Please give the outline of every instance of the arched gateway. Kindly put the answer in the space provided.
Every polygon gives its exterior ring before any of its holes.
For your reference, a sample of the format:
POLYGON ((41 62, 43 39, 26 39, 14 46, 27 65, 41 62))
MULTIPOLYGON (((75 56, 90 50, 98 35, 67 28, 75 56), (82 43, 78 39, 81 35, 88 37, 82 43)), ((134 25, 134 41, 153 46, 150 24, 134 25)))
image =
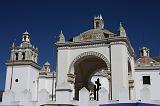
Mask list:
POLYGON ((119 96, 122 90, 124 91, 129 95, 125 98, 131 99, 134 88, 132 78, 132 73, 134 69, 134 65, 133 50, 129 41, 126 33, 121 23, 117 33, 113 33, 106 29, 104 29, 104 22, 102 16, 97 16, 99 17, 94 17, 93 25, 94 23, 94 28, 82 33, 68 41, 66 41, 62 31, 59 36, 59 40, 56 44, 57 48, 57 75, 56 94, 56 98, 59 99, 63 98, 63 95, 69 96, 72 101, 74 99, 79 100, 79 91, 83 86, 91 92, 95 91, 94 90, 95 81, 98 77, 102 86, 103 87, 108 90, 109 94, 109 99, 114 100, 119 100, 119 96))
MULTIPOLYGON (((79 97, 79 90, 84 87, 88 89, 90 91, 94 92, 94 85, 92 81, 91 80, 93 76, 94 78, 95 73, 99 73, 99 75, 101 71, 102 73, 102 70, 106 71, 102 74, 106 74, 106 77, 109 81, 108 81, 110 85, 110 75, 111 75, 110 68, 110 64, 108 60, 104 55, 97 52, 91 51, 88 52, 86 52, 82 53, 74 59, 70 66, 68 74, 69 75, 75 75, 74 81, 75 85, 75 99, 78 99, 79 97)), ((105 85, 108 86, 109 86, 109 85, 105 85)), ((106 89, 109 90, 111 89, 106 89)), ((71 76, 67 76, 69 77, 71 76)))

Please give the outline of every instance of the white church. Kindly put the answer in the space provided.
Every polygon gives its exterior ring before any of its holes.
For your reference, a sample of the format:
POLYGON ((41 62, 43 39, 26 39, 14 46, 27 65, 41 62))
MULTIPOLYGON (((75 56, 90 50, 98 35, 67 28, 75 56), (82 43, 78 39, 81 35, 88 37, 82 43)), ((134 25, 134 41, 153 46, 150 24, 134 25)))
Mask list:
POLYGON ((159 86, 160 78, 160 58, 154 58, 150 57, 148 48, 144 47, 140 48, 140 56, 137 60, 135 57, 134 50, 129 40, 126 32, 121 22, 117 32, 113 33, 106 29, 105 28, 104 21, 101 15, 94 17, 93 22, 93 28, 77 35, 67 42, 65 39, 65 35, 61 32, 57 41, 55 44, 56 46, 57 56, 56 71, 53 71, 50 65, 47 61, 42 68, 38 63, 38 48, 32 45, 30 39, 30 35, 27 31, 23 33, 22 37, 22 41, 20 45, 12 44, 10 59, 6 61, 6 76, 5 89, 0 106, 69 106, 107 106, 107 104, 132 103, 144 103, 155 104, 160 105, 160 84, 159 86))

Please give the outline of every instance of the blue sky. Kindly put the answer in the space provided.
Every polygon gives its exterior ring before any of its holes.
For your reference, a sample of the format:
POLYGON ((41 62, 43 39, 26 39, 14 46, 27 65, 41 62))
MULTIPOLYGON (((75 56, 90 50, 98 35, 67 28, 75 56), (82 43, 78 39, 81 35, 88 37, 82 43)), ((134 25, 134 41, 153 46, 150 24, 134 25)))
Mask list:
POLYGON ((10 55, 10 48, 15 38, 16 45, 19 45, 21 42, 22 33, 27 30, 31 35, 31 43, 39 48, 39 64, 42 66, 48 60, 54 67, 54 59, 55 57, 53 51, 53 45, 55 40, 55 36, 59 36, 58 35, 62 29, 65 36, 67 40, 74 36, 93 27, 92 25, 93 17, 101 13, 105 22, 105 28, 113 32, 116 32, 119 26, 119 22, 121 21, 126 30, 137 57, 138 55, 138 49, 143 46, 150 48, 150 54, 153 56, 160 56, 160 48, 159 44, 160 40, 160 1, 158 0, 0 0, 0 49, 1 53, 0 54, 0 89, 4 89, 5 78, 6 70, 5 61, 9 59, 10 55))

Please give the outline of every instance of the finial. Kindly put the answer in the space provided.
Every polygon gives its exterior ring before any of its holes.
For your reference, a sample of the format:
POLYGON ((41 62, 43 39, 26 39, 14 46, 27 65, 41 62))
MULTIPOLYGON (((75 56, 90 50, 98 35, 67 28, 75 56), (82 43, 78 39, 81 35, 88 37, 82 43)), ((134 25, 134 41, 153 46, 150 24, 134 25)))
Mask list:
POLYGON ((100 19, 103 19, 101 13, 100 15, 100 19))
POLYGON ((12 46, 12 48, 15 48, 15 43, 13 41, 12 46))
POLYGON ((122 24, 122 22, 120 22, 118 31, 118 35, 122 37, 126 37, 126 32, 122 24))
POLYGON ((59 35, 59 36, 63 37, 64 35, 62 29, 59 35))
POLYGON ((60 34, 63 34, 63 31, 61 30, 60 34))
POLYGON ((119 30, 123 30, 122 29, 124 30, 124 28, 122 24, 122 22, 120 22, 119 25, 119 30))
POLYGON ((59 41, 57 42, 64 43, 65 41, 65 39, 62 29, 59 35, 59 41))
POLYGON ((15 43, 16 39, 15 38, 12 44, 12 45, 13 50, 16 46, 15 43))
POLYGON ((36 45, 35 49, 38 51, 38 47, 36 45))
POLYGON ((122 27, 122 22, 120 20, 120 27, 122 27))

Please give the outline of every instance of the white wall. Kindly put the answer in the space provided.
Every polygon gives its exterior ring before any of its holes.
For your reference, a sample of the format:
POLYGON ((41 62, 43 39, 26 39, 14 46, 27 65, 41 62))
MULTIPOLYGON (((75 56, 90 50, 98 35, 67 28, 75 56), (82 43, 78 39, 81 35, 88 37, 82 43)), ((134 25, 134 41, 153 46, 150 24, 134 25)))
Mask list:
POLYGON ((160 91, 159 93, 160 87, 160 83, 159 85, 160 81, 160 70, 136 70, 135 75, 135 83, 136 95, 136 99, 140 100, 141 99, 140 96, 140 90, 145 86, 149 88, 151 95, 151 100, 160 100, 160 91), (151 85, 147 85, 145 84, 144 86, 143 82, 143 78, 142 77, 144 76, 150 76, 150 79, 151 85))
MULTIPOLYGON (((39 78, 39 86, 38 91, 42 91, 40 90, 45 89, 49 92, 49 95, 52 95, 52 88, 53 78, 49 78, 41 77, 43 78, 39 78)), ((55 84, 56 80, 55 82, 56 79, 54 79, 54 84, 53 88, 54 86, 53 91, 53 95, 55 95, 55 84)), ((51 98, 50 97, 50 99, 51 99, 51 98)))
POLYGON ((121 89, 124 88, 127 90, 128 90, 128 54, 127 47, 125 45, 121 44, 117 45, 118 44, 113 44, 111 47, 111 64, 112 80, 112 99, 115 100, 119 100, 119 94, 121 89))
MULTIPOLYGON (((20 96, 21 92, 22 92, 26 89, 30 91, 32 94, 32 100, 36 100, 37 98, 37 79, 39 75, 39 70, 29 65, 21 65, 19 66, 13 66, 13 70, 12 85, 11 89, 15 94, 16 95, 15 100, 18 101, 22 98, 20 96), (17 82, 14 80, 18 79, 18 82, 17 82)), ((8 66, 7 69, 6 83, 5 87, 5 91, 9 90, 10 88, 11 80, 12 66, 8 66)))

